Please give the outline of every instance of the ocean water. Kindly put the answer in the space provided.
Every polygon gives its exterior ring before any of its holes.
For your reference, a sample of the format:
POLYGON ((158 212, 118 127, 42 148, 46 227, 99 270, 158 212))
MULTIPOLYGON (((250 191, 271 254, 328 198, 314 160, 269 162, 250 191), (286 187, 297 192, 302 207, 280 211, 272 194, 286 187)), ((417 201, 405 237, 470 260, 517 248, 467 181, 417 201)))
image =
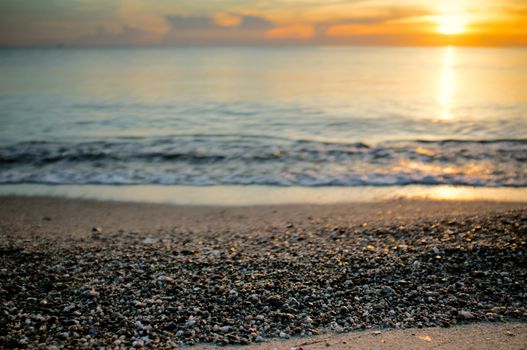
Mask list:
POLYGON ((330 186, 463 185, 486 187, 527 187, 527 49, 448 48, 170 48, 148 49, 0 49, 0 184, 40 184, 185 185, 189 186, 222 185, 330 186))

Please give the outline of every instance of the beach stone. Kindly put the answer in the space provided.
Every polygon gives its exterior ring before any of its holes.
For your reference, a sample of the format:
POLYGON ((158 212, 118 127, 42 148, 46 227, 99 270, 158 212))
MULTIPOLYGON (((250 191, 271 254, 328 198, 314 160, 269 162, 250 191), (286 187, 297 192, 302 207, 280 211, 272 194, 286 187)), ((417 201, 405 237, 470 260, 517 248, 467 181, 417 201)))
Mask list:
POLYGON ((290 335, 282 331, 279 333, 279 337, 282 338, 286 339, 290 338, 290 335))
POLYGON ((272 295, 272 296, 268 298, 267 302, 272 306, 277 307, 281 307, 283 304, 281 297, 277 295, 272 295))
POLYGON ((144 347, 144 341, 142 339, 138 339, 133 341, 132 346, 137 347, 144 347))
POLYGON ((383 296, 391 296, 396 294, 395 290, 392 288, 388 286, 384 286, 379 292, 380 295, 383 296))
POLYGON ((527 212, 520 210, 499 214, 508 218, 506 225, 491 215, 468 218, 458 216, 455 225, 447 225, 450 218, 412 223, 377 225, 372 221, 364 227, 317 223, 299 223, 285 231, 282 225, 249 229, 211 227, 190 231, 180 227, 156 231, 107 233, 109 240, 81 241, 62 243, 38 242, 37 248, 26 246, 27 242, 6 232, 6 240, 13 246, 0 247, 1 302, 4 307, 1 341, 14 347, 43 348, 56 344, 69 348, 145 347, 165 348, 195 344, 239 345, 275 337, 308 336, 330 331, 340 332, 367 329, 450 326, 470 321, 492 321, 527 320, 524 298, 527 293, 526 270, 522 263, 526 255, 527 212), (447 240, 443 235, 449 226, 452 231, 447 240), (481 226, 476 235, 471 230, 477 225, 481 226), (222 252, 216 255, 206 253, 215 250, 222 252))
POLYGON ((173 280, 174 279, 168 276, 162 275, 160 277, 159 275, 157 279, 160 281, 167 282, 172 282, 173 280))
POLYGON ((196 323, 197 321, 194 319, 189 319, 185 322, 185 326, 189 327, 193 327, 196 323))
POLYGON ((464 310, 461 310, 457 313, 461 316, 467 319, 471 319, 475 318, 475 316, 472 312, 464 310))

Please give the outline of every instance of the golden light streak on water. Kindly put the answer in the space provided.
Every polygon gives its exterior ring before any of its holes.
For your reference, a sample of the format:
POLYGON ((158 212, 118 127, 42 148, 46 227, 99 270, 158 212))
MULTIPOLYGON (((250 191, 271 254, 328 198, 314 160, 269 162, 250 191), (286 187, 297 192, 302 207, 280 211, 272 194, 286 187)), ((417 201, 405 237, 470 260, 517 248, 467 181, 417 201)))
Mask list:
POLYGON ((456 56, 456 48, 451 46, 444 48, 442 62, 439 74, 438 81, 437 94, 436 98, 440 109, 438 114, 438 118, 443 121, 451 121, 455 116, 452 111, 453 107, 453 100, 456 90, 456 74, 455 70, 456 56))

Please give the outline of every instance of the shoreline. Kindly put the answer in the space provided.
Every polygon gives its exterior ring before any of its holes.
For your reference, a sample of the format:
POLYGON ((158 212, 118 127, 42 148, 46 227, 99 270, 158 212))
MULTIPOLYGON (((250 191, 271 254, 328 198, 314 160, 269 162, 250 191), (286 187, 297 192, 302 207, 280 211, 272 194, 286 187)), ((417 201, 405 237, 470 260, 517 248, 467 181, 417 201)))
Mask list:
POLYGON ((29 197, 38 196, 62 198, 144 203, 201 206, 219 206, 232 207, 241 206, 310 204, 319 205, 376 202, 395 200, 415 200, 428 201, 441 200, 460 201, 527 202, 527 187, 483 187, 444 185, 410 185, 345 187, 331 186, 310 187, 290 186, 231 185, 197 186, 171 185, 74 185, 14 184, 12 185, 0 185, 0 196, 24 196, 29 197))
MULTIPOLYGON (((416 327, 431 331, 440 326, 452 326, 444 331, 453 335, 458 326, 482 322, 507 322, 491 325, 498 333, 513 322, 527 322, 527 203, 468 201, 393 200, 367 203, 280 205, 280 206, 218 207, 218 206, 175 206, 165 204, 111 202, 50 197, 0 197, 0 298, 7 312, 1 316, 0 342, 8 347, 37 346, 39 344, 75 347, 115 346, 116 347, 170 347, 205 343, 215 345, 240 345, 264 340, 262 349, 287 346, 299 336, 310 337, 328 332, 350 332, 343 336, 354 336, 359 329, 412 329, 416 327), (293 337, 285 343, 274 343, 273 339, 293 337)), ((525 339, 525 324, 513 340, 525 339)), ((340 334, 327 333, 331 340, 340 339, 340 334)), ((496 340, 505 347, 508 336, 496 340)))

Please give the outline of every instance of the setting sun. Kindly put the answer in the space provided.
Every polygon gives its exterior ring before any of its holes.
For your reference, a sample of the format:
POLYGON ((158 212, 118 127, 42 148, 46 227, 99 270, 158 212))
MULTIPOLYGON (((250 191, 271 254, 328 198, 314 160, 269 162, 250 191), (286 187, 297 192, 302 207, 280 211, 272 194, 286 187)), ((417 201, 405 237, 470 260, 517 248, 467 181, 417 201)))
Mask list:
POLYGON ((438 24, 437 31, 442 34, 447 35, 456 35, 465 32, 465 29, 467 21, 466 15, 462 14, 458 14, 456 15, 446 15, 438 17, 438 24))

